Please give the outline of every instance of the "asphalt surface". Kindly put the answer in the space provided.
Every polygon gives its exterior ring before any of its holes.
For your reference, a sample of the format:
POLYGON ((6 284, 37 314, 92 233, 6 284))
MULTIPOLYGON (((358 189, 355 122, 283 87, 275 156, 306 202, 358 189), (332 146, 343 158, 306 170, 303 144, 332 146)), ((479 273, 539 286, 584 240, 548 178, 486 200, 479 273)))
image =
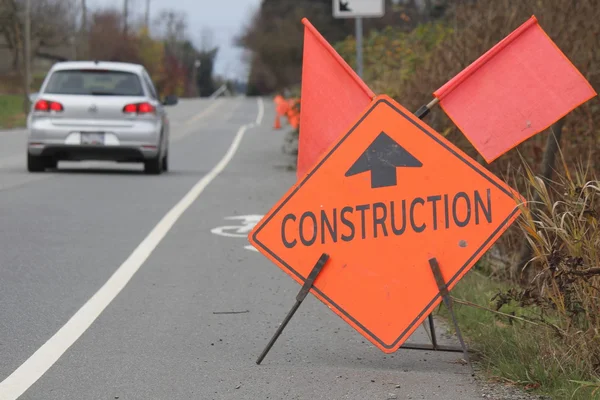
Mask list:
MULTIPOLYGON (((126 285, 79 338, 28 386, 19 399, 446 399, 468 400, 481 399, 481 388, 473 381, 468 367, 458 362, 460 354, 401 349, 393 355, 383 354, 310 294, 262 364, 254 362, 292 305, 299 286, 256 251, 248 250, 243 228, 239 237, 214 234, 215 227, 240 224, 230 216, 263 215, 295 181, 295 174, 287 168, 293 160, 281 152, 284 131, 272 131, 273 104, 265 98, 262 124, 248 127, 232 159, 179 218, 126 285)), ((256 123, 260 100, 255 98, 231 98, 215 100, 187 100, 170 109, 171 121, 170 172, 159 176, 145 176, 140 164, 60 163, 58 171, 30 175, 25 168, 25 137, 22 131, 0 132, 0 322, 0 400, 16 399, 14 387, 5 385, 11 375, 42 347, 54 349, 49 341, 106 282, 174 205, 215 167, 230 148, 242 125, 256 123)), ((421 326, 409 341, 426 343, 429 339, 421 326)), ((457 345, 454 338, 440 340, 457 345)), ((26 367, 35 369, 37 364, 30 362, 26 367)))

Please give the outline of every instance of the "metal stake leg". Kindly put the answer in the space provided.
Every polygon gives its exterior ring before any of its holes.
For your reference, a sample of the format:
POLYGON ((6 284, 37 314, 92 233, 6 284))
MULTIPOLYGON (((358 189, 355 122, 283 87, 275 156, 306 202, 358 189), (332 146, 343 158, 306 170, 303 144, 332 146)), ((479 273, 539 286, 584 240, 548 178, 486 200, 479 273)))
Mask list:
POLYGON ((308 294, 313 285, 315 280, 329 258, 329 254, 323 253, 315 265, 296 297, 296 302, 287 315, 259 357, 256 362, 257 364, 261 363, 285 328, 308 294))
POLYGON ((432 314, 429 314, 428 318, 430 330, 431 338, 432 345, 434 349, 437 349, 437 341, 435 329, 434 322, 432 314))
POLYGON ((450 313, 455 329, 458 338, 462 348, 465 361, 469 364, 472 373, 474 373, 473 367, 470 361, 467 348, 463 340, 462 336, 456 317, 454 313, 453 304, 448 291, 446 283, 443 277, 438 263, 436 258, 430 258, 429 263, 431 268, 442 297, 444 302, 450 313))

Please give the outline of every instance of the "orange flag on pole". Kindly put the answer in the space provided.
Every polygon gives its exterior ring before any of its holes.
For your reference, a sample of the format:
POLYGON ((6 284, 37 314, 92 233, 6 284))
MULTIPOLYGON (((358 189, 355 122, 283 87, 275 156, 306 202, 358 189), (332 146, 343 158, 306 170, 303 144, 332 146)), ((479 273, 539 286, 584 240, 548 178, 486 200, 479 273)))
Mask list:
POLYGON ((440 88, 434 94, 443 109, 483 157, 489 163, 524 141, 547 128, 572 110, 596 95, 595 90, 543 30, 534 15, 532 17, 440 88))
POLYGON ((297 169, 297 178, 301 177, 311 168, 318 158, 355 120, 368 106, 375 95, 325 39, 320 34, 307 19, 303 17, 304 32, 300 124, 297 169))

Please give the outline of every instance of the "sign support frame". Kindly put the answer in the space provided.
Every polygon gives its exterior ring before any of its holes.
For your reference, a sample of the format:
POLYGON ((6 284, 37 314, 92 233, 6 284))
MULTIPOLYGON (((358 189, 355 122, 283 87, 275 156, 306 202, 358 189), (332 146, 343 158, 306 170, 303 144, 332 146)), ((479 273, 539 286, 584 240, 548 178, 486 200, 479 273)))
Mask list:
MULTIPOLYGON (((450 297, 446 282, 442 275, 437 259, 434 257, 428 261, 444 302, 451 316, 457 337, 458 337, 463 353, 464 359, 469 365, 472 375, 474 375, 473 367, 468 354, 468 350, 462 336, 462 334, 454 311, 452 298, 450 297)), ((430 327, 433 328, 433 319, 430 313, 428 318, 429 318, 430 327)), ((432 341, 434 346, 436 346, 435 339, 434 329, 432 331, 432 341)))
MULTIPOLYGON (((437 340, 435 326, 432 313, 428 314, 428 320, 431 345, 421 344, 416 344, 404 343, 400 348, 419 350, 444 351, 447 352, 463 352, 465 359, 471 367, 472 372, 473 368, 468 357, 468 351, 464 343, 452 306, 452 302, 447 289, 436 259, 432 257, 429 261, 431 267, 439 289, 445 303, 450 312, 461 347, 438 345, 437 340), (444 295, 444 290, 446 291, 444 295)), ((439 101, 436 97, 431 102, 422 106, 415 112, 415 116, 422 120, 439 101)))
POLYGON ((260 365, 263 360, 266 356, 293 316, 300 306, 308 294, 319 274, 329 258, 329 254, 323 253, 322 254, 310 273, 296 297, 296 302, 283 321, 255 363, 260 365))
MULTIPOLYGON (((469 365, 472 375, 474 375, 474 370, 468 354, 468 349, 463 339, 461 331, 454 311, 452 299, 449 294, 446 283, 442 275, 437 259, 433 256, 428 262, 437 284, 444 303, 448 309, 452 319, 456 334, 462 347, 437 345, 434 321, 431 313, 429 314, 428 319, 431 335, 432 345, 414 344, 404 344, 399 348, 418 350, 426 350, 454 352, 462 352, 465 360, 469 365)), ((308 294, 313 286, 316 279, 329 258, 328 254, 322 253, 296 297, 296 302, 292 307, 263 351, 257 359, 256 364, 260 365, 281 334, 308 294)))
MULTIPOLYGON (((442 275, 437 259, 434 257, 428 260, 428 262, 437 285, 440 294, 449 312, 458 338, 460 343, 460 347, 440 345, 437 342, 434 320, 431 312, 428 316, 429 331, 431 336, 431 345, 404 343, 400 348, 406 349, 432 351, 457 352, 463 352, 464 361, 469 365, 471 371, 471 375, 474 376, 474 371, 473 366, 468 355, 469 351, 463 339, 461 331, 454 311, 452 298, 449 294, 447 285, 442 275)), ((330 257, 327 253, 322 253, 320 257, 311 271, 296 297, 296 302, 286 316, 256 361, 256 365, 260 365, 281 334, 312 288, 316 279, 330 257)), ((439 101, 436 97, 431 102, 420 107, 413 115, 422 120, 439 101)))

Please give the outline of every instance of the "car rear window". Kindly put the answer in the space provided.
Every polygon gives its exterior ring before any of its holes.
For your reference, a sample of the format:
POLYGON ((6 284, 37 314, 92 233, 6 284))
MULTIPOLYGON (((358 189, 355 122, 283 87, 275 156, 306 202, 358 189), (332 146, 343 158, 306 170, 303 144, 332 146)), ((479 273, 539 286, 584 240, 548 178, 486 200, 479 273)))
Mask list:
POLYGON ((139 77, 135 74, 123 71, 97 70, 74 69, 70 70, 65 70, 55 71, 51 76, 44 92, 50 94, 98 95, 113 96, 143 96, 144 92, 139 77))

